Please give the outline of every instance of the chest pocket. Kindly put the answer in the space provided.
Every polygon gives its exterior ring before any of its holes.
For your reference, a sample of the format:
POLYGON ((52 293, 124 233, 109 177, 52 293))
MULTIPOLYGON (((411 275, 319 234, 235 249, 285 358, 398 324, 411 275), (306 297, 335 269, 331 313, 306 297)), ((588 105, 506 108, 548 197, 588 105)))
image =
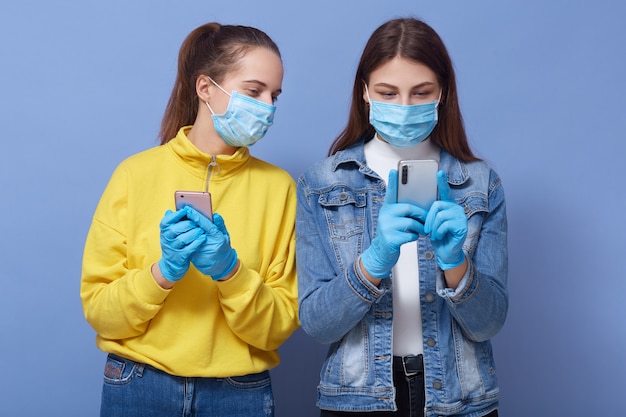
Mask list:
POLYGON ((347 240, 356 235, 362 235, 364 230, 365 218, 366 195, 364 191, 356 191, 344 186, 337 186, 327 192, 320 194, 319 203, 323 207, 331 239, 340 241, 347 240))
POLYGON ((461 199, 457 199, 457 203, 462 206, 468 220, 468 227, 467 236, 463 247, 466 252, 472 257, 478 243, 483 220, 489 211, 488 204, 488 198, 487 194, 480 192, 474 191, 465 195, 461 199))

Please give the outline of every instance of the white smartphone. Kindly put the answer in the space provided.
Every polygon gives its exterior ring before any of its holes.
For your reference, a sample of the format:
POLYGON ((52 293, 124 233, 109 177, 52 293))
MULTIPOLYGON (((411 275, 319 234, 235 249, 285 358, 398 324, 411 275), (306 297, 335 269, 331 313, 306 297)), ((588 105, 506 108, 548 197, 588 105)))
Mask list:
POLYGON ((185 206, 188 205, 192 207, 207 217, 212 221, 212 204, 211 195, 209 192, 187 191, 175 191, 175 205, 177 210, 179 210, 185 206))
POLYGON ((437 174, 439 167, 438 160, 401 160, 398 164, 398 179, 397 202, 406 202, 414 204, 428 211, 431 205, 437 198, 437 174))

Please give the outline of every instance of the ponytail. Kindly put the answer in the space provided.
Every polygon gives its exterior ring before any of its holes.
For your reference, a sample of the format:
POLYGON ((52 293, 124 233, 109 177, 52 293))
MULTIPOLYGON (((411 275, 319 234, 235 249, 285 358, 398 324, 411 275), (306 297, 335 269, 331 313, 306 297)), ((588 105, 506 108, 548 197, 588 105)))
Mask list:
POLYGON ((160 143, 165 144, 175 137, 181 127, 193 124, 196 119, 199 105, 196 90, 196 81, 200 75, 207 75, 217 82, 221 82, 227 73, 236 69, 237 62, 251 49, 255 47, 262 47, 274 52, 280 57, 279 49, 267 34, 255 28, 245 26, 223 25, 214 22, 202 25, 191 32, 182 43, 178 57, 178 69, 174 86, 164 113, 159 134, 160 143))

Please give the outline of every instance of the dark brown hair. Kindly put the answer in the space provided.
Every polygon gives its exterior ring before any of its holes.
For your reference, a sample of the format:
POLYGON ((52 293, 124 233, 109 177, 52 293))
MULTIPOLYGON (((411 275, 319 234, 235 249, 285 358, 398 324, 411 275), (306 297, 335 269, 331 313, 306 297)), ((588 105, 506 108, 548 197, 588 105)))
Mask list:
POLYGON ((264 48, 274 52, 280 57, 279 49, 267 34, 258 29, 246 26, 234 25, 223 25, 214 22, 202 25, 191 32, 183 42, 179 52, 177 77, 162 120, 159 136, 161 144, 165 144, 175 136, 180 128, 194 123, 197 115, 198 103, 196 92, 196 81, 199 76, 204 75, 210 76, 215 82, 220 83, 227 73, 237 69, 238 61, 250 50, 257 47, 264 48))
POLYGON ((436 75, 443 90, 439 107, 439 121, 430 136, 432 142, 462 161, 478 160, 469 147, 458 102, 454 69, 446 48, 440 37, 429 25, 415 18, 401 18, 388 21, 375 30, 366 44, 359 63, 355 77, 348 123, 343 132, 333 141, 328 154, 331 155, 352 145, 361 139, 369 140, 376 132, 369 122, 369 109, 363 98, 363 82, 368 83, 371 73, 382 65, 396 57, 400 57, 422 63, 430 68, 436 75))

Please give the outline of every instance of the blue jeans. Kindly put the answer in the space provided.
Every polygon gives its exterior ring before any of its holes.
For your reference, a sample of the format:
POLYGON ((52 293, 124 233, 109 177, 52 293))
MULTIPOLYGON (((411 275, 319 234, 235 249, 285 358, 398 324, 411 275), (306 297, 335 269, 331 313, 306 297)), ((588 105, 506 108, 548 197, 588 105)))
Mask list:
POLYGON ((265 371, 257 374, 223 378, 197 378, 173 376, 150 366, 109 354, 106 362, 100 416, 105 417, 178 417, 274 417, 274 403, 269 372, 265 371))

